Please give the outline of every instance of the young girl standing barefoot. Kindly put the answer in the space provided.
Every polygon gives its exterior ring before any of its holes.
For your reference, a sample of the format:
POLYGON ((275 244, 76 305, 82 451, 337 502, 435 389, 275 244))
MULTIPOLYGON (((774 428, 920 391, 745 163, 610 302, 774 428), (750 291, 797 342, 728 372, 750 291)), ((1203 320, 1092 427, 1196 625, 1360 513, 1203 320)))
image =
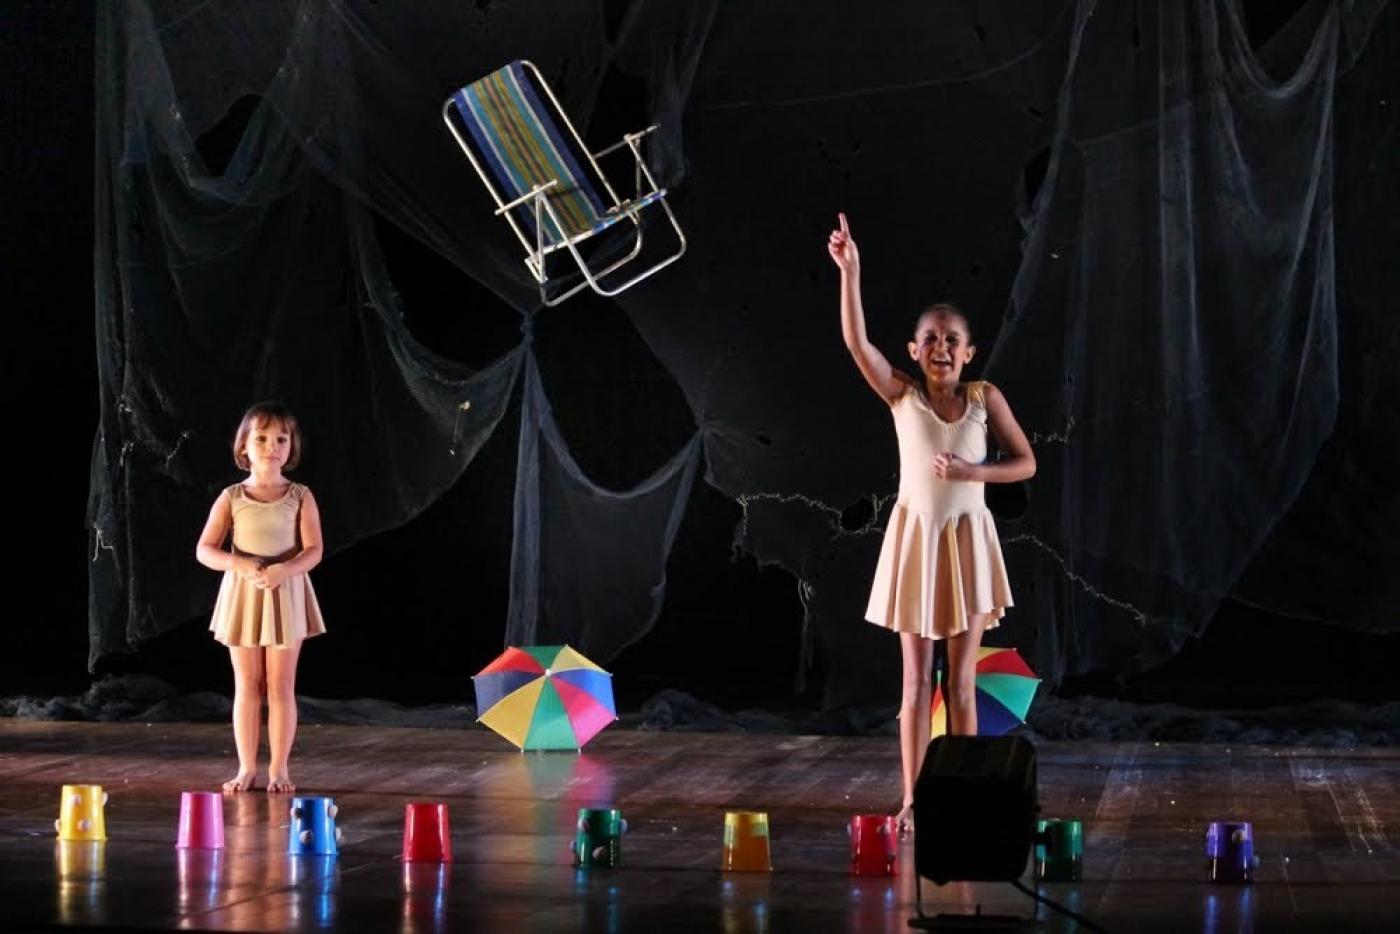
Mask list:
POLYGON ((302 640, 326 632, 319 607, 307 573, 322 560, 320 513, 310 489, 283 476, 299 462, 302 444, 297 419, 283 406, 265 403, 253 406, 243 417, 233 443, 234 461, 250 476, 224 490, 214 502, 195 553, 201 564, 224 573, 210 628, 218 641, 228 646, 235 677, 233 725, 239 764, 238 774, 223 784, 224 792, 242 792, 256 786, 262 698, 265 691, 268 703, 269 772, 267 790, 273 793, 295 791, 287 766, 296 728, 295 673, 302 640), (223 549, 231 531, 231 550, 223 549))
POLYGON ((1016 483, 1035 474, 1035 457, 1003 394, 989 382, 961 382, 962 369, 975 354, 967 319, 955 305, 934 304, 919 317, 908 351, 920 374, 917 379, 895 368, 867 339, 861 295, 859 254, 843 213, 829 238, 828 251, 841 272, 841 315, 844 340, 865 380, 891 408, 900 452, 900 484, 877 566, 866 619, 899 633, 903 663, 900 733, 903 797, 898 822, 902 831, 912 830, 913 790, 929 740, 933 641, 948 640, 948 683, 945 687, 950 734, 976 735, 975 666, 983 632, 996 626, 1012 601, 995 524, 983 498, 985 482, 1016 483), (989 430, 1006 456, 995 463, 986 463, 989 430))

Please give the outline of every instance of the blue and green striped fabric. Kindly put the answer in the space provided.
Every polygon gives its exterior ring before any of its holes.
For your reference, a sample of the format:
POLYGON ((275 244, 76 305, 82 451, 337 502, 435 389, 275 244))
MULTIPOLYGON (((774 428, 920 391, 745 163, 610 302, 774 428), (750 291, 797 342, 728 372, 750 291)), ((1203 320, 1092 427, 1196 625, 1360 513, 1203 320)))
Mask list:
MULTIPOLYGON (((561 232, 548 214, 542 214, 546 245, 555 245, 566 239, 611 225, 618 217, 607 215, 608 206, 592 183, 587 160, 578 158, 577 145, 568 130, 558 125, 523 63, 516 61, 457 91, 452 99, 484 164, 501 189, 502 201, 510 201, 555 178, 560 184, 547 195, 565 230, 561 232)), ((534 237, 534 205, 528 202, 514 213, 534 237)))

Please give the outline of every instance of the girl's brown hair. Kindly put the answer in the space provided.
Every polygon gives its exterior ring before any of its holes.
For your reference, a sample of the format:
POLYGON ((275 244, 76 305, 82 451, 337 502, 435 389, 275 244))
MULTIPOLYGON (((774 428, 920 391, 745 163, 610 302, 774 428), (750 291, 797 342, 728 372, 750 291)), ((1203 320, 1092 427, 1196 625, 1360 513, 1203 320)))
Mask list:
POLYGON ((247 440, 252 431, 276 422, 290 435, 290 450, 284 469, 290 470, 296 467, 299 462, 302 450, 302 437, 296 417, 286 406, 272 402, 261 402, 249 408, 240 422, 232 446, 234 461, 241 470, 249 470, 251 466, 246 453, 247 440))
POLYGON ((924 308, 916 322, 916 331, 918 328, 918 324, 926 317, 931 315, 955 317, 962 322, 970 343, 973 336, 970 321, 967 315, 957 304, 950 302, 939 302, 924 308))

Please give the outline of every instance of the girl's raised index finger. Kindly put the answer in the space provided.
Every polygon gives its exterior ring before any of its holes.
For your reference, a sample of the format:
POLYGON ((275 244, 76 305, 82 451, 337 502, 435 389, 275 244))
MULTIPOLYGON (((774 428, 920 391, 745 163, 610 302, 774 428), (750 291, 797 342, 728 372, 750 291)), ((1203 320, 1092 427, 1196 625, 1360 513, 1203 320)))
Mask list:
POLYGON ((838 212, 839 225, 842 232, 848 234, 849 232, 847 218, 843 212, 838 212))

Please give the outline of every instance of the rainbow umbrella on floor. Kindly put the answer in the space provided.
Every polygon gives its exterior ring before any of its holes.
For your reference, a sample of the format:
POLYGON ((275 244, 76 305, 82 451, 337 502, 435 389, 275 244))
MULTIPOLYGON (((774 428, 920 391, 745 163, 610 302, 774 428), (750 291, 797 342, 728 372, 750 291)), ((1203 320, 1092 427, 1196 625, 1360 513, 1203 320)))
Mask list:
POLYGON ((577 750, 616 718, 610 674, 567 645, 511 647, 473 678, 479 721, 524 750, 565 749, 577 750))
MULTIPOLYGON (((1013 648, 982 647, 975 668, 975 696, 979 736, 1003 735, 1023 723, 1040 681, 1013 648)), ((947 710, 942 691, 940 671, 938 684, 934 688, 931 706, 931 735, 936 737, 948 733, 947 710)))

